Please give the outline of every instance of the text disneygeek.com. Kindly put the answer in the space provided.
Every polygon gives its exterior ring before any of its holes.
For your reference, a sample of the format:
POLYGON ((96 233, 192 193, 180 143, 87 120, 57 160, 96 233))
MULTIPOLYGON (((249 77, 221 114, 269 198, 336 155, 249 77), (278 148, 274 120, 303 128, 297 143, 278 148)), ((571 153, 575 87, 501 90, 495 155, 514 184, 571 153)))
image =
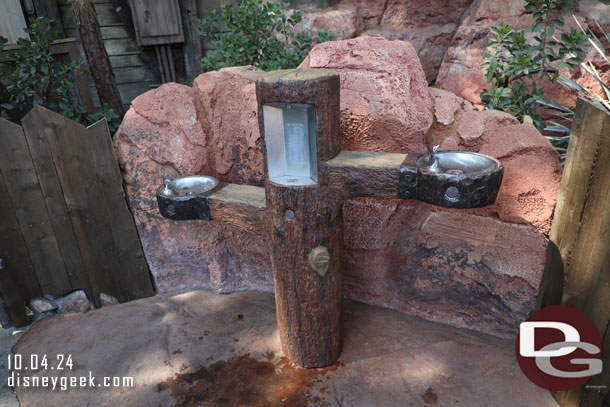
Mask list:
POLYGON ((52 390, 66 390, 70 388, 85 387, 133 387, 133 377, 125 376, 103 376, 98 378, 89 371, 86 376, 46 376, 41 373, 45 371, 62 373, 64 371, 72 371, 74 364, 71 355, 64 355, 60 354, 52 356, 32 354, 27 356, 17 354, 13 355, 8 355, 8 368, 11 372, 7 381, 8 386, 12 388, 21 387, 31 387, 48 388, 52 390))

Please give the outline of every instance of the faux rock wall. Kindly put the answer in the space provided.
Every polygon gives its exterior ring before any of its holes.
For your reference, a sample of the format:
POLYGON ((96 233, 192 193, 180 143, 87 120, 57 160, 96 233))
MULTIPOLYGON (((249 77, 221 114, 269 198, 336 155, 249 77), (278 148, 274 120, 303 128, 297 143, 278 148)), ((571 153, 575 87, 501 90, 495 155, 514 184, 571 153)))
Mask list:
MULTIPOLYGON (((371 0, 367 1, 343 0, 337 6, 327 9, 305 11, 304 21, 299 25, 299 30, 310 32, 314 37, 318 31, 326 29, 333 31, 339 40, 364 36, 372 36, 409 41, 419 56, 427 81, 431 86, 442 87, 474 103, 480 103, 479 94, 486 86, 481 69, 482 57, 489 40, 489 28, 504 22, 519 29, 532 24, 532 15, 524 12, 525 0, 371 0)), ((607 33, 610 29, 610 3, 600 0, 575 0, 572 9, 564 12, 566 27, 578 28, 572 17, 576 15, 581 23, 596 28, 595 22, 599 23, 607 33)), ((559 84, 543 83, 546 97, 569 107, 574 107, 576 97, 559 84)), ((562 72, 587 88, 601 91, 600 85, 580 68, 572 72, 566 70, 562 72)), ((609 68, 593 48, 586 43, 586 55, 604 75, 609 68)))
MULTIPOLYGON (((496 204, 475 210, 448 210, 409 200, 360 198, 346 202, 344 209, 345 278, 345 296, 368 303, 393 308, 428 319, 505 337, 513 337, 519 324, 532 310, 544 265, 546 241, 562 175, 557 152, 530 124, 519 124, 506 113, 473 111, 470 103, 446 91, 427 87, 424 73, 413 48, 408 42, 366 37, 318 45, 303 66, 333 68, 341 74, 341 126, 344 148, 374 151, 422 152, 432 145, 479 152, 495 156, 505 164, 505 178, 496 204)), ((174 222, 160 217, 154 196, 165 171, 177 176, 201 173, 218 176, 223 181, 261 185, 262 157, 255 105, 254 81, 260 71, 248 66, 203 74, 196 79, 193 88, 169 83, 136 98, 115 138, 115 148, 124 174, 125 186, 157 291, 164 292, 185 288, 210 287, 221 293, 249 289, 273 291, 273 282, 265 236, 220 223, 200 221, 174 222)))
MULTIPOLYGON (((436 84, 474 103, 480 103, 479 94, 483 88, 488 87, 481 74, 482 55, 486 50, 490 34, 489 28, 504 22, 518 29, 532 25, 532 15, 524 12, 525 1, 520 0, 476 0, 464 14, 462 20, 444 57, 438 73, 436 84)), ((610 27, 610 3, 598 0, 575 0, 572 9, 563 12, 567 31, 571 26, 578 30, 578 26, 571 15, 576 15, 582 24, 594 27, 597 20, 607 32, 610 27)), ((574 109, 576 97, 560 84, 544 82, 545 96, 559 103, 574 109)), ((572 72, 566 69, 562 72, 587 88, 602 91, 599 86, 581 67, 572 72)), ((592 47, 585 43, 586 56, 604 72, 609 68, 592 47)))

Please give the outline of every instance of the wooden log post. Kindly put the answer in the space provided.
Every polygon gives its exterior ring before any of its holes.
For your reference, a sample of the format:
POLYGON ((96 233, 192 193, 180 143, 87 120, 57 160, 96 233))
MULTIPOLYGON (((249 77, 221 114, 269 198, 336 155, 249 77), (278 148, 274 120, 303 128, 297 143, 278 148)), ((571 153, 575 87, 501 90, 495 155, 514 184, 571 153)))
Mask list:
POLYGON ((537 304, 537 308, 560 303, 577 308, 589 316, 596 326, 602 339, 602 360, 604 368, 602 373, 593 376, 583 385, 568 391, 553 392, 561 407, 579 406, 596 407, 607 406, 610 397, 610 300, 610 115, 605 111, 581 99, 577 103, 562 181, 551 232, 545 270, 537 304))
POLYGON ((125 112, 115 79, 113 70, 107 53, 104 44, 96 12, 93 4, 91 0, 74 0, 73 7, 77 27, 81 37, 81 42, 86 55, 87 61, 96 86, 97 91, 101 104, 107 103, 109 107, 122 118, 125 112))
MULTIPOLYGON (((302 69, 276 71, 262 75, 257 82, 259 124, 265 149, 266 199, 272 263, 275 285, 276 310, 282 348, 286 356, 298 366, 311 368, 332 365, 340 355, 342 338, 341 331, 342 290, 341 273, 343 225, 340 210, 340 195, 328 186, 320 164, 336 156, 340 151, 339 75, 335 72, 327 70, 302 69), (311 182, 289 185, 294 174, 286 170, 287 177, 276 177, 277 173, 271 174, 269 166, 275 166, 270 150, 284 149, 285 168, 289 167, 295 151, 287 147, 290 130, 279 136, 270 134, 279 130, 268 123, 266 133, 263 106, 269 104, 277 106, 283 103, 314 106, 316 123, 309 121, 311 127, 305 133, 313 144, 306 148, 311 157, 311 182)), ((297 158, 303 149, 296 153, 297 158)))

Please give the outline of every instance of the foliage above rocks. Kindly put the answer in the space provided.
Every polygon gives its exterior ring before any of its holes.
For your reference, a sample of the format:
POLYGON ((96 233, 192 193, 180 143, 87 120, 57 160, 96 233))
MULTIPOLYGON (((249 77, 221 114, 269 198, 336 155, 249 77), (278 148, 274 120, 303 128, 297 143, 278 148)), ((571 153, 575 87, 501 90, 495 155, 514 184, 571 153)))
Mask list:
MULTIPOLYGON (((213 52, 202 59, 201 64, 205 71, 216 70, 224 66, 252 65, 266 71, 280 69, 295 68, 304 58, 311 48, 313 41, 311 35, 306 32, 295 32, 295 26, 303 20, 303 12, 295 11, 288 15, 286 11, 287 3, 264 2, 260 0, 238 0, 236 9, 231 2, 222 6, 222 16, 213 9, 206 18, 199 20, 201 37, 213 44, 213 52), (225 25, 228 32, 219 33, 219 29, 221 20, 225 25)), ((317 43, 333 40, 335 36, 327 30, 318 33, 317 43)))
MULTIPOLYGON (((17 42, 18 48, 5 53, 6 58, 10 61, 0 64, 0 100, 4 101, 0 106, 0 116, 17 122, 34 106, 41 105, 57 112, 71 119, 86 125, 94 123, 104 117, 108 120, 110 130, 114 132, 119 124, 119 116, 105 104, 100 112, 90 113, 84 106, 75 104, 71 99, 71 94, 74 74, 81 71, 83 61, 79 59, 68 63, 60 64, 55 61, 51 52, 51 46, 54 41, 60 38, 60 34, 56 27, 55 21, 44 18, 32 18, 26 31, 29 35, 29 39, 20 37, 17 42)), ((8 40, 0 35, 0 53, 8 40)))
POLYGON ((488 47, 488 52, 483 54, 485 61, 482 65, 486 81, 491 84, 491 88, 483 90, 481 97, 482 102, 491 109, 498 109, 511 113, 521 121, 533 122, 540 131, 546 127, 538 112, 539 102, 543 97, 544 89, 540 87, 538 81, 546 79, 552 82, 559 78, 559 71, 566 68, 573 69, 582 62, 578 56, 583 50, 581 46, 588 39, 583 33, 572 28, 560 32, 565 24, 561 11, 571 7, 571 0, 527 0, 525 10, 533 15, 534 21, 532 26, 517 32, 510 26, 502 22, 499 27, 490 27, 492 35, 488 47))

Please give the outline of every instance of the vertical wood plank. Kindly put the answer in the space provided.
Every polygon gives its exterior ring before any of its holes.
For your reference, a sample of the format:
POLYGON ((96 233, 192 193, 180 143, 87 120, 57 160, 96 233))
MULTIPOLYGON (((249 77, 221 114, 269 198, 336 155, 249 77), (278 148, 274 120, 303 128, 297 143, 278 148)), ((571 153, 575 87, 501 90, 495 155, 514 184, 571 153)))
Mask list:
MULTIPOLYGON (((582 277, 584 281, 583 294, 573 299, 573 303, 567 303, 586 312, 598 329, 602 338, 602 361, 604 369, 601 373, 592 377, 585 385, 598 387, 599 391, 595 391, 579 388, 566 392, 565 396, 566 406, 580 402, 580 406, 605 407, 610 399, 610 389, 608 385, 610 381, 610 326, 610 193, 606 190, 605 208, 600 218, 600 228, 591 253, 586 272, 582 277)), ((607 177, 610 178, 610 174, 606 173, 607 177)))
POLYGON ((45 17, 52 20, 56 21, 56 27, 61 34, 65 34, 64 33, 63 23, 61 19, 61 15, 58 8, 56 0, 33 0, 33 4, 38 17, 45 17))
POLYGON ((70 281, 71 289, 84 289, 89 295, 91 291, 90 285, 80 251, 64 199, 63 192, 56 173, 54 164, 45 139, 45 127, 37 115, 27 114, 22 121, 23 127, 33 163, 38 179, 58 245, 64 260, 65 267, 70 281))
POLYGON ((203 56, 203 52, 197 20, 198 19, 197 4, 197 0, 179 0, 180 11, 184 34, 184 56, 185 68, 187 79, 187 83, 191 86, 196 76, 202 72, 201 64, 201 60, 203 56))
POLYGON ((559 248, 564 262, 566 283, 563 302, 570 302, 582 292, 589 268, 588 264, 592 258, 592 251, 601 227, 600 220, 610 185, 610 116, 599 109, 583 101, 579 101, 573 134, 576 138, 573 144, 574 150, 569 158, 570 162, 564 175, 567 181, 563 184, 565 197, 561 209, 557 212, 551 234, 551 240, 555 242, 559 248))
POLYGON ((21 127, 8 121, 0 119, 0 169, 3 174, 7 190, 10 197, 37 276, 43 292, 55 295, 63 295, 71 290, 71 285, 57 241, 28 147, 24 133, 21 127))
MULTIPOLYGON (((602 357, 604 366, 610 366, 610 115, 585 101, 578 100, 560 193, 550 237, 550 244, 557 246, 560 256, 555 253, 548 256, 544 279, 550 281, 560 276, 559 267, 563 266, 565 274, 562 303, 580 309, 592 319, 602 336, 602 357)), ((583 406, 600 407, 605 406, 610 398, 610 388, 606 387, 610 379, 610 370, 605 368, 601 374, 594 376, 583 386, 564 392, 553 392, 561 406, 583 406), (599 386, 593 390, 585 386, 599 386)), ((541 305, 552 305, 552 301, 541 305)))
POLYGON ((120 280, 116 278, 116 271, 120 269, 117 249, 114 242, 108 216, 104 203, 103 192, 99 184, 83 126, 38 105, 28 115, 31 119, 40 121, 44 129, 44 133, 63 192, 64 197, 91 285, 93 294, 91 299, 98 303, 99 292, 105 292, 125 301, 128 297, 120 280))
POLYGON ((22 326, 28 323, 24 302, 32 298, 41 296, 42 292, 36 275, 16 217, 1 173, 0 175, 0 258, 4 260, 5 266, 0 272, 0 289, 10 317, 14 326, 22 326))
POLYGON ((15 44, 19 38, 29 38, 29 35, 24 30, 27 26, 21 6, 20 1, 18 0, 7 0, 2 2, 2 13, 0 13, 0 34, 8 39, 8 44, 15 44))
POLYGON ((119 252, 119 261, 121 265, 121 270, 116 270, 126 288, 130 300, 146 297, 154 295, 152 283, 133 217, 127 205, 122 185, 123 181, 113 147, 106 120, 102 119, 87 129, 87 141, 91 148, 93 161, 103 194, 105 206, 108 214, 114 240, 119 252))

